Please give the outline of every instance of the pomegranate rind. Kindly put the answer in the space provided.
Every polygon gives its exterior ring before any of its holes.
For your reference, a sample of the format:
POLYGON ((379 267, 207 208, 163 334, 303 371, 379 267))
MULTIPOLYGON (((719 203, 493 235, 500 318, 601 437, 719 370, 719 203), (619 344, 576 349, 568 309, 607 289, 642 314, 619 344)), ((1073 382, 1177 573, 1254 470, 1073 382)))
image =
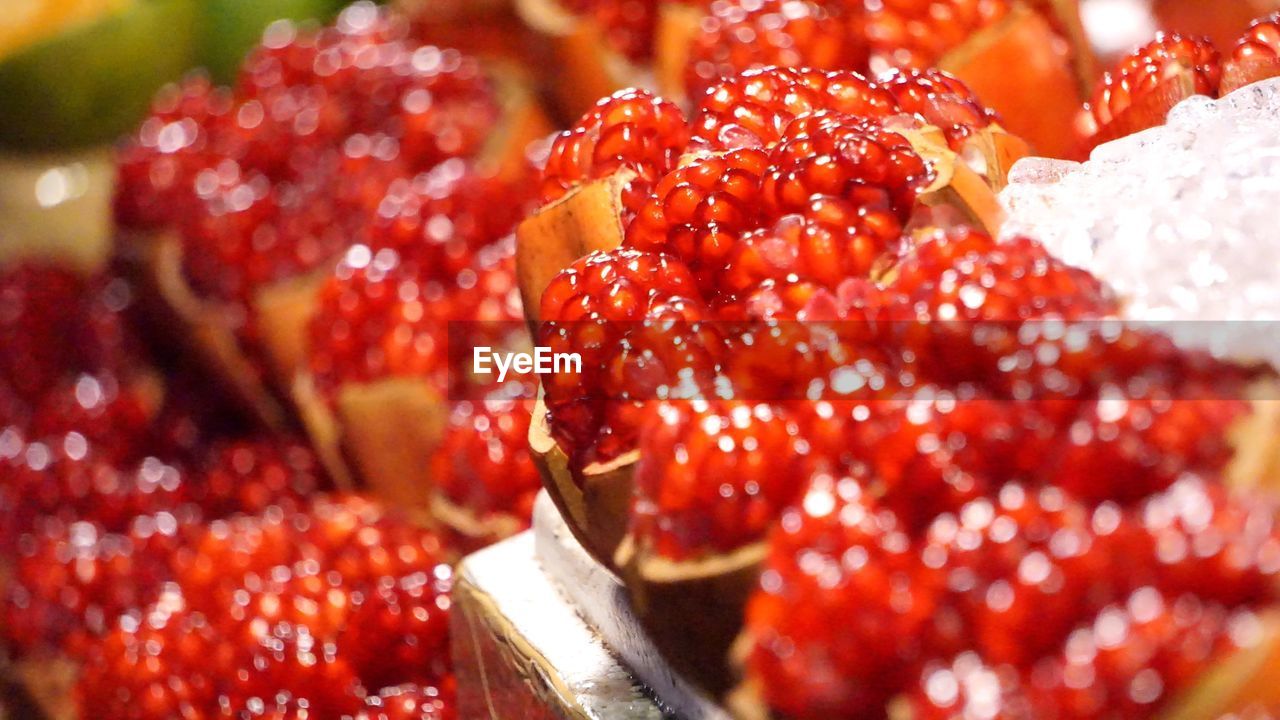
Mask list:
POLYGON ((1131 105, 1085 138, 1085 155, 1098 145, 1164 124, 1168 112, 1180 102, 1196 95, 1194 70, 1186 69, 1159 83, 1151 92, 1140 97, 1131 105))
POLYGON ((271 391, 261 374, 240 343, 234 321, 235 312, 229 307, 200 297, 188 283, 182 270, 182 240, 172 231, 143 232, 123 232, 118 235, 116 244, 126 273, 134 283, 146 308, 157 315, 156 327, 164 327, 174 343, 185 348, 228 393, 236 403, 267 428, 278 430, 287 426, 288 416, 284 406, 271 391))
POLYGON ((79 674, 79 663, 62 654, 20 659, 14 663, 11 672, 43 717, 53 720, 73 720, 78 717, 75 699, 75 689, 79 674))
POLYGON ((1261 379, 1246 389, 1245 396, 1250 402, 1250 411, 1239 418, 1225 432, 1233 450, 1232 458, 1224 472, 1224 481, 1234 489, 1248 489, 1257 488, 1280 493, 1280 400, 1276 400, 1280 391, 1280 381, 1273 379, 1261 379))
POLYGON ((492 513, 482 516, 472 509, 454 502, 441 492, 433 490, 428 499, 431 515, 434 520, 452 533, 462 552, 469 552, 481 549, 499 540, 516 534, 526 527, 526 523, 520 518, 514 515, 503 513, 492 513))
POLYGON ((536 82, 526 70, 516 65, 514 61, 493 60, 486 62, 486 73, 493 83, 500 109, 499 121, 480 151, 475 161, 478 172, 483 175, 493 175, 507 182, 523 181, 527 178, 528 166, 525 153, 529 145, 553 133, 554 128, 535 92, 536 82))
POLYGON ((630 171, 621 171, 606 178, 581 185, 560 199, 539 209, 520 224, 516 231, 517 243, 516 257, 518 282, 527 318, 536 323, 543 292, 557 274, 578 259, 596 250, 611 250, 620 246, 624 238, 622 219, 622 193, 635 174, 630 171))
POLYGON ((1224 95, 1256 82, 1280 76, 1280 58, 1251 57, 1240 60, 1230 60, 1224 66, 1220 89, 1221 94, 1224 95))
POLYGON ((530 454, 543 480, 543 484, 576 539, 592 557, 606 567, 615 570, 614 557, 626 533, 632 497, 634 468, 639 456, 638 449, 628 452, 608 463, 587 465, 576 478, 569 458, 551 435, 545 404, 540 394, 534 409, 529 431, 530 454))
POLYGON ((321 270, 264 287, 255 294, 254 303, 261 335, 262 351, 278 386, 284 388, 290 387, 295 376, 306 364, 308 345, 307 326, 315 312, 318 293, 331 267, 326 263, 321 270))
POLYGON ((348 383, 339 388, 335 398, 335 414, 340 430, 343 450, 356 474, 373 494, 391 506, 405 509, 413 520, 431 526, 430 504, 429 467, 431 457, 442 439, 448 418, 448 406, 438 390, 425 379, 413 377, 393 377, 367 383, 348 383))
POLYGON ((1239 716, 1246 717, 1259 710, 1280 707, 1280 685, 1275 681, 1280 675, 1280 609, 1273 609, 1259 615, 1258 619, 1262 629, 1260 641, 1254 646, 1236 651, 1219 662, 1193 685, 1170 702, 1167 709, 1157 716, 1159 720, 1187 720, 1239 716))
POLYGON ((1073 151, 1072 128, 1075 114, 1084 96, 1084 81, 1073 59, 1078 56, 1092 58, 1088 45, 1070 45, 1057 34, 1043 15, 1019 3, 997 23, 976 33, 965 42, 940 59, 939 68, 955 76, 968 85, 983 103, 997 111, 1011 132, 1025 139, 1042 155, 1065 158, 1073 151))
POLYGON ((731 552, 709 555, 693 560, 675 561, 659 556, 633 535, 627 535, 615 552, 615 563, 625 583, 634 611, 656 647, 673 668, 714 697, 721 697, 731 689, 735 676, 731 661, 731 648, 741 633, 746 602, 756 587, 757 578, 766 554, 765 542, 750 543, 731 552))
POLYGON ((655 53, 654 70, 657 86, 661 95, 680 101, 692 100, 685 85, 687 67, 693 42, 701 30, 701 22, 705 14, 704 9, 697 6, 678 3, 665 3, 660 7, 655 35, 655 53))
POLYGON ((336 486, 344 490, 352 490, 356 486, 351 471, 342 449, 342 435, 337 418, 329 405, 316 390, 313 378, 307 371, 295 375, 290 392, 290 397, 317 457, 336 486))
MULTIPOLYGON (((771 720, 760 682, 754 678, 745 678, 726 694, 725 704, 731 715, 737 720, 771 720)), ((732 661, 735 669, 741 668, 745 663, 746 654, 749 650, 749 637, 743 633, 735 642, 731 650, 732 661)), ((904 720, 894 716, 893 720, 904 720)))
POLYGON ((567 11, 555 0, 515 0, 517 13, 525 23, 548 40, 557 71, 553 80, 553 91, 565 117, 578 117, 593 107, 599 98, 608 96, 619 88, 642 85, 644 72, 622 54, 610 48, 603 28, 591 17, 579 17, 567 11))
POLYGON ((1067 41, 1071 49, 1071 61, 1078 84, 1078 92, 1083 99, 1090 92, 1101 73, 1101 66, 1083 22, 1080 11, 1081 0, 1037 0, 1033 4, 1039 8, 1042 15, 1049 14, 1054 19, 1053 25, 1058 34, 1067 41))
POLYGON ((994 124, 968 137, 960 154, 951 149, 940 131, 933 127, 897 130, 908 139, 919 155, 928 162, 935 175, 934 181, 918 194, 917 203, 927 208, 949 207, 959 211, 966 220, 982 228, 991 235, 997 233, 1004 219, 1004 213, 996 196, 1007 182, 1008 171, 1017 160, 1030 155, 1030 148, 1022 139, 994 124))

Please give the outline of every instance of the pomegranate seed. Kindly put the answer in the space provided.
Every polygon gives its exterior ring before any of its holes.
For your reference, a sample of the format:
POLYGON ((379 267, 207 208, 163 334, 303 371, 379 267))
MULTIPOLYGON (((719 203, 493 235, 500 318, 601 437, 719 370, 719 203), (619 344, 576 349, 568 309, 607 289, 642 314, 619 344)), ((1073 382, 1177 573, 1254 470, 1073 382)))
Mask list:
POLYGON ((588 181, 606 177, 624 169, 637 174, 624 197, 624 205, 632 211, 654 183, 674 167, 688 140, 688 131, 683 114, 677 106, 642 90, 627 89, 603 99, 574 126, 556 137, 542 175, 541 198, 544 204, 557 200, 574 188, 588 181))
MULTIPOLYGON (((1160 34, 1150 43, 1135 50, 1120 62, 1115 69, 1105 75, 1091 98, 1089 109, 1098 128, 1102 128, 1169 79, 1183 73, 1190 73, 1195 94, 1216 96, 1221 74, 1220 55, 1209 40, 1201 38, 1187 38, 1177 34, 1160 34)), ((1162 123, 1163 117, 1147 119, 1152 125, 1162 123)))
POLYGON ((498 515, 517 518, 526 528, 531 518, 534 497, 541 486, 541 478, 529 455, 528 439, 531 411, 526 403, 492 401, 458 402, 453 409, 445 435, 432 459, 431 482, 452 502, 482 518, 498 515))
POLYGON ((716 82, 706 92, 691 123, 693 130, 692 145, 715 151, 769 147, 777 142, 788 125, 798 116, 823 109, 865 118, 880 119, 898 113, 897 105, 892 96, 857 73, 846 71, 825 71, 785 68, 766 68, 716 82))
POLYGON ((405 25, 362 2, 344 11, 333 27, 314 30, 277 25, 247 61, 241 79, 230 96, 197 81, 162 95, 153 113, 124 152, 117 212, 122 223, 143 226, 179 224, 184 243, 184 270, 193 287, 204 295, 249 307, 260 286, 308 271, 331 259, 370 224, 391 182, 437 165, 448 158, 475 156, 497 121, 499 112, 495 92, 475 61, 454 51, 410 43, 405 25))
POLYGON ((924 68, 934 66, 947 51, 959 45, 976 31, 993 24, 1008 12, 1009 4, 1006 0, 886 0, 869 5, 864 21, 873 67, 924 68))
POLYGON ((613 251, 592 253, 558 275, 543 293, 541 308, 542 326, 538 330, 538 343, 556 352, 578 352, 582 361, 582 373, 551 373, 542 378, 553 434, 581 468, 596 458, 596 441, 602 432, 604 396, 597 390, 603 387, 603 375, 624 334, 644 320, 653 306, 676 299, 696 297, 696 283, 688 269, 674 257, 624 247, 613 251))
POLYGON ((940 589, 936 578, 914 556, 909 539, 897 528, 893 514, 879 509, 862 492, 868 478, 819 474, 800 492, 796 506, 785 513, 772 537, 757 591, 746 606, 745 635, 751 639, 746 662, 747 675, 761 683, 766 704, 778 715, 795 718, 873 717, 883 713, 885 704, 907 681, 907 667, 920 653, 919 638, 936 609, 940 589))
POLYGON ((1263 58, 1272 59, 1280 57, 1280 13, 1276 13, 1269 16, 1255 20, 1245 34, 1241 36, 1233 50, 1232 58, 1237 62, 1253 58, 1263 58))
POLYGON ((356 720, 456 720, 456 709, 454 699, 453 680, 450 678, 439 686, 401 685, 384 689, 366 699, 366 707, 356 716, 356 720))
MULTIPOLYGON (((839 3, 810 2, 799 0, 717 0, 712 2, 689 51, 689 62, 685 74, 685 90, 692 99, 700 97, 710 83, 747 71, 771 66, 821 68, 860 67, 865 59, 865 49, 847 26, 844 7, 839 3)), ((849 14, 861 15, 856 9, 849 14)))
POLYGON ((893 69, 879 76, 876 82, 891 93, 903 111, 914 115, 924 122, 942 130, 953 148, 959 150, 965 138, 988 126, 997 119, 995 112, 983 106, 970 89, 959 80, 940 70, 930 69, 893 69))
POLYGON ((652 407, 640 436, 641 459, 635 471, 636 498, 632 516, 632 533, 651 545, 657 554, 674 559, 686 559, 710 552, 724 552, 761 539, 783 508, 798 496, 807 453, 795 422, 777 409, 764 404, 688 402, 662 403, 652 407))

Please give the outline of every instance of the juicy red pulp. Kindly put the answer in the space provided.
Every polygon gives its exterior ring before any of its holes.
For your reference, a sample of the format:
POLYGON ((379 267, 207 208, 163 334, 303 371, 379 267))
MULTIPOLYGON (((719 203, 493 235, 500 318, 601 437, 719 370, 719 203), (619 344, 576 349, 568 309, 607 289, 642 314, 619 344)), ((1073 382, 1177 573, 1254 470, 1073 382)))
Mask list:
POLYGON ((198 292, 219 299, 251 305, 256 291, 265 284, 303 273, 328 261, 362 232, 392 181, 429 169, 446 158, 475 155, 497 120, 497 100, 476 62, 453 51, 412 43, 404 26, 365 3, 346 10, 334 27, 316 31, 277 26, 248 60, 235 89, 214 89, 198 78, 160 95, 151 116, 123 152, 115 214, 124 226, 145 228, 177 224, 184 243, 184 270, 198 292))

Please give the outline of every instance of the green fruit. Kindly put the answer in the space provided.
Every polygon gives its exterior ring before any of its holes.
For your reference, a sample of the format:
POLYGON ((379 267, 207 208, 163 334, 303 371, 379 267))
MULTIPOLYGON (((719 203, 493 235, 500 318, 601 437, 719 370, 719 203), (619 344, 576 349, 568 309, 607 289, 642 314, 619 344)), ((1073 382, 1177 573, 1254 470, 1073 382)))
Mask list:
POLYGON ((39 40, 0 59, 0 147, 23 151, 69 148, 110 141, 132 128, 147 110, 152 95, 161 84, 177 78, 192 64, 197 0, 131 0, 120 9, 39 40))
POLYGON ((343 0, 204 0, 200 29, 201 38, 198 56, 201 63, 206 66, 216 82, 229 83, 233 81, 246 54, 259 43, 264 29, 272 22, 279 19, 327 21, 348 3, 343 0))

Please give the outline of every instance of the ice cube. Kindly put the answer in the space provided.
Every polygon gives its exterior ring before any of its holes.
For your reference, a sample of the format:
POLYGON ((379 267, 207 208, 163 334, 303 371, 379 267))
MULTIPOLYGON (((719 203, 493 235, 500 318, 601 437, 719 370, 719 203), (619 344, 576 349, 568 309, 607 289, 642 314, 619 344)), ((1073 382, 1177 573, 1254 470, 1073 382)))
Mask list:
POLYGON ((1092 151, 1089 159, 1093 162, 1126 162, 1133 154, 1142 152, 1147 147, 1164 144, 1168 130, 1162 126, 1158 126, 1117 139, 1097 146, 1092 151))
POLYGON ((1221 99, 1192 97, 1171 110, 1167 124, 1099 146, 1083 164, 1029 158, 1017 162, 1000 197, 1009 217, 1001 237, 1024 233, 1036 237, 1066 262, 1091 270, 1123 297, 1126 319, 1159 327, 1180 343, 1244 362, 1267 361, 1280 368, 1280 225, 1275 218, 1280 202, 1280 78, 1252 84, 1221 99))
POLYGON ((1280 114, 1280 77, 1266 79, 1246 86, 1236 90, 1221 99, 1219 103, 1227 113, 1244 116, 1248 116, 1260 114, 1274 118, 1280 114))
POLYGON ((1055 182, 1059 180, 1071 171, 1078 169, 1080 164, 1072 161, 1035 157, 1027 157, 1017 161, 1010 170, 1008 176, 1008 183, 1042 184, 1055 182))
POLYGON ((1170 110, 1166 118, 1167 125, 1193 128, 1205 119, 1214 116, 1217 112, 1214 99, 1201 95, 1197 95, 1183 101, 1170 110))

